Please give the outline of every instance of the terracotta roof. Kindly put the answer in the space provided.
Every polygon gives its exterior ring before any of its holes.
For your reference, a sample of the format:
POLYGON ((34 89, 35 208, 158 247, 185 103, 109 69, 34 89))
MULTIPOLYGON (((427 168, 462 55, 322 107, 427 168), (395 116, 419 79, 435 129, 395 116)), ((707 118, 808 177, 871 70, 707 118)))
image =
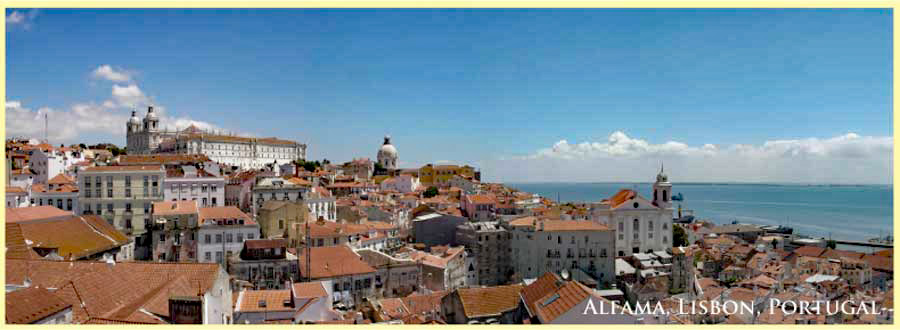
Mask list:
POLYGON ((812 246, 803 246, 798 248, 793 251, 794 254, 801 256, 818 257, 822 255, 826 250, 825 248, 821 248, 812 246))
POLYGON ((211 288, 220 271, 219 265, 210 263, 158 263, 118 262, 113 265, 101 262, 78 261, 74 262, 62 261, 6 259, 6 284, 22 284, 27 273, 34 286, 56 288, 55 294, 68 303, 72 304, 74 323, 83 323, 91 317, 131 322, 150 323, 163 323, 160 318, 152 317, 142 311, 146 311, 164 318, 168 317, 168 297, 173 296, 195 296, 199 293, 205 293, 211 288))
POLYGON ((609 231, 610 229, 606 226, 597 222, 591 221, 560 220, 545 220, 540 222, 543 223, 544 231, 609 231))
POLYGON ((74 179, 64 174, 60 173, 55 176, 47 181, 48 184, 74 184, 76 183, 74 179))
POLYGON ((299 298, 307 298, 322 297, 326 297, 328 294, 324 287, 326 282, 314 281, 312 282, 306 282, 294 283, 292 286, 292 290, 294 297, 299 298))
MULTIPOLYGON (((7 232, 6 240, 8 245, 14 240, 23 239, 27 246, 31 248, 53 248, 58 250, 59 256, 69 260, 82 258, 113 249, 128 243, 129 239, 102 218, 93 215, 77 216, 71 214, 66 218, 56 220, 33 222, 24 222, 18 223, 19 234, 7 232)), ((19 251, 13 253, 19 255, 19 251)))
POLYGON ((22 188, 17 186, 6 186, 6 190, 5 190, 7 194, 13 193, 14 194, 24 194, 26 193, 25 189, 22 188))
POLYGON ((892 272, 893 268, 893 263, 892 258, 878 255, 865 255, 862 260, 869 263, 874 270, 889 272, 892 272))
MULTIPOLYGON (((539 299, 535 305, 536 314, 543 324, 549 323, 567 312, 586 299, 592 297, 592 290, 577 281, 565 281, 559 288, 539 299)), ((600 297, 595 297, 603 303, 608 302, 600 297)))
MULTIPOLYGON (((464 247, 460 246, 453 248, 449 248, 439 255, 437 255, 421 251, 412 251, 409 253, 409 257, 414 260, 419 261, 428 266, 440 268, 446 268, 449 262, 450 261, 464 251, 464 247)), ((437 246, 431 248, 434 251, 437 246)))
POLYGON ((305 262, 309 258, 306 253, 306 249, 301 249, 298 259, 301 276, 306 276, 310 275, 314 279, 338 277, 352 275, 372 273, 376 270, 362 260, 360 256, 344 245, 339 246, 321 247, 312 247, 310 253, 312 256, 310 264, 311 265, 309 275, 305 266, 305 262))
POLYGON ((165 201, 152 203, 153 215, 165 216, 170 215, 199 214, 197 200, 193 200, 191 201, 165 201))
POLYGON ((222 206, 220 207, 205 207, 199 209, 200 218, 201 220, 216 219, 244 219, 246 224, 250 224, 254 223, 249 215, 243 212, 235 206, 222 206))
POLYGON ((546 272, 530 284, 524 287, 521 292, 521 295, 523 302, 529 313, 533 315, 536 313, 536 309, 535 304, 543 297, 548 295, 548 294, 556 291, 562 283, 561 278, 554 273, 550 272, 546 272))
POLYGON ((57 296, 46 289, 42 288, 31 287, 6 293, 6 324, 26 324, 38 321, 59 312, 71 307, 71 303, 67 303, 57 296))
POLYGON ((234 307, 234 312, 267 312, 294 311, 293 307, 289 305, 285 306, 284 301, 291 301, 291 290, 283 289, 285 290, 247 290, 240 292, 238 299, 238 304, 234 307))
POLYGON ((62 193, 69 193, 78 192, 79 190, 77 186, 73 184, 64 184, 53 189, 48 189, 46 185, 42 184, 33 184, 32 187, 32 192, 35 193, 51 194, 62 193))
POLYGON ((442 291, 437 291, 427 294, 421 294, 417 292, 401 299, 408 310, 410 314, 420 314, 430 312, 433 310, 440 312, 442 298, 449 294, 450 290, 440 290, 442 291))
POLYGON ((179 136, 178 139, 194 140, 217 141, 226 142, 249 143, 284 145, 297 145, 298 143, 294 141, 284 140, 278 139, 273 137, 263 138, 242 137, 238 136, 221 135, 201 133, 197 134, 188 134, 179 136))
POLYGON ((519 300, 519 294, 524 287, 520 284, 479 288, 461 288, 457 289, 457 293, 462 303, 464 312, 467 318, 476 318, 492 316, 498 316, 505 312, 513 310, 517 307, 519 300))
POLYGON ((73 216, 72 212, 64 211, 52 206, 35 206, 33 207, 9 208, 5 209, 6 221, 7 223, 16 222, 25 222, 55 218, 73 216))
POLYGON ((865 253, 851 251, 831 249, 829 248, 820 256, 824 258, 835 259, 845 258, 856 259, 861 259, 865 253))
POLYGON ((95 166, 86 168, 84 171, 89 173, 94 172, 125 172, 148 171, 156 171, 163 172, 164 170, 162 166, 142 165, 129 165, 127 166, 95 166))
POLYGON ((253 239, 251 240, 245 240, 244 243, 245 248, 250 249, 286 248, 287 244, 287 241, 283 239, 253 239))
POLYGON ((496 204, 497 202, 497 198, 492 195, 481 194, 477 194, 475 195, 466 195, 466 199, 467 198, 469 203, 474 204, 496 204))
POLYGON ((892 258, 893 252, 893 250, 891 249, 886 249, 873 253, 876 255, 892 258))
POLYGON ((614 195, 608 199, 611 208, 615 208, 632 199, 638 195, 635 191, 628 189, 623 189, 618 192, 614 195))

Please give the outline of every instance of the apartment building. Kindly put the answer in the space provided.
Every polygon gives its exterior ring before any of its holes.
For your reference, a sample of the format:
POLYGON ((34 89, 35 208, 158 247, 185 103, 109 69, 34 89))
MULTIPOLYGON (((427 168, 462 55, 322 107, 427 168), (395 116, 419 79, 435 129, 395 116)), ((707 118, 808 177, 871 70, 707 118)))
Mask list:
POLYGON ((165 171, 162 165, 137 165, 133 166, 98 166, 86 168, 78 177, 79 201, 76 214, 97 214, 128 235, 138 236, 146 232, 151 222, 151 207, 153 202, 162 201, 163 197, 162 187, 165 176, 165 171))

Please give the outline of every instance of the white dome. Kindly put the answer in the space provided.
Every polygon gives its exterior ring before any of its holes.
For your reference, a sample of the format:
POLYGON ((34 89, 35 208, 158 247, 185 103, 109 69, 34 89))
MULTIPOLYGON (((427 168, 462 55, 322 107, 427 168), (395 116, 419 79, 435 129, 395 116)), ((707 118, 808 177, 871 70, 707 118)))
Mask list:
POLYGON ((379 156, 383 156, 395 158, 397 155, 397 149, 391 144, 390 140, 390 136, 389 135, 384 137, 384 143, 379 150, 379 156))
POLYGON ((136 111, 132 111, 132 114, 129 120, 129 124, 135 124, 140 125, 140 120, 136 115, 136 111))
POLYGON ((155 112, 154 111, 152 106, 151 105, 148 109, 148 112, 146 116, 147 119, 154 119, 154 120, 158 118, 155 112))
POLYGON ((397 150, 393 145, 389 144, 385 144, 380 148, 379 153, 380 155, 395 157, 397 154, 397 150))

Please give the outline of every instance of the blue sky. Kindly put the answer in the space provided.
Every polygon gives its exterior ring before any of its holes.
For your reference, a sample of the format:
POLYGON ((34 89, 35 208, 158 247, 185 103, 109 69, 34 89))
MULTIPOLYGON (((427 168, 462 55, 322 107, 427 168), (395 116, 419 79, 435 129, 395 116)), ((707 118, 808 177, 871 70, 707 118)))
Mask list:
MULTIPOLYGON (((133 102, 155 102, 173 119, 200 121, 219 128, 261 136, 277 136, 309 143, 309 158, 345 161, 360 156, 373 158, 384 134, 392 134, 403 167, 441 161, 475 163, 491 173, 486 177, 512 181, 604 180, 605 176, 574 169, 592 161, 607 164, 621 155, 595 148, 577 153, 574 160, 559 152, 540 154, 560 142, 609 144, 616 131, 651 146, 639 155, 640 178, 653 173, 660 159, 692 168, 690 156, 651 148, 671 141, 698 148, 709 143, 723 150, 741 144, 765 149, 767 141, 814 141, 830 149, 829 141, 850 133, 861 137, 850 144, 874 154, 873 164, 884 165, 884 138, 892 136, 892 14, 890 10, 52 10, 7 9, 7 97, 22 112, 20 126, 29 126, 42 107, 55 114, 80 113, 78 106, 93 107, 92 117, 116 120, 130 112, 125 103, 100 105, 119 96, 112 88, 134 86, 133 102), (552 161, 566 159, 580 164, 564 175, 543 168, 510 176, 498 174, 542 155, 552 161), (129 78, 114 80, 91 74, 104 64, 129 78), (860 142, 871 137, 877 147, 860 142)), ((114 124, 81 125, 58 135, 60 142, 124 142, 124 121, 114 124)), ((19 134, 40 134, 40 130, 16 129, 7 104, 7 129, 19 134)), ((889 167, 877 177, 853 177, 849 181, 886 181, 892 176, 889 167)), ((752 180, 792 181, 773 172, 752 180)), ((717 180, 742 180, 747 174, 727 173, 717 180)))

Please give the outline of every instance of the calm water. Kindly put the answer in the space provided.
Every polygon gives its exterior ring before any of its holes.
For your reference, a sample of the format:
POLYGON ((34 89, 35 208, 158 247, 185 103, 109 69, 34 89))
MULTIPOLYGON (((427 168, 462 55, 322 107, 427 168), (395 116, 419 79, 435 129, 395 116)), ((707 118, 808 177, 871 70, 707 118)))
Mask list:
MULTIPOLYGON (((683 184, 673 183, 673 195, 682 194, 685 200, 680 203, 683 209, 693 210, 696 218, 721 223, 730 223, 736 220, 743 223, 786 225, 794 228, 794 232, 815 237, 831 237, 836 239, 863 240, 892 233, 892 185, 828 186, 740 184, 683 184)), ((644 198, 652 199, 651 184, 615 183, 512 183, 506 185, 520 190, 539 194, 556 201, 558 192, 561 202, 598 201, 611 196, 621 189, 636 189, 644 198)), ((675 202, 676 213, 679 202, 675 202)))

